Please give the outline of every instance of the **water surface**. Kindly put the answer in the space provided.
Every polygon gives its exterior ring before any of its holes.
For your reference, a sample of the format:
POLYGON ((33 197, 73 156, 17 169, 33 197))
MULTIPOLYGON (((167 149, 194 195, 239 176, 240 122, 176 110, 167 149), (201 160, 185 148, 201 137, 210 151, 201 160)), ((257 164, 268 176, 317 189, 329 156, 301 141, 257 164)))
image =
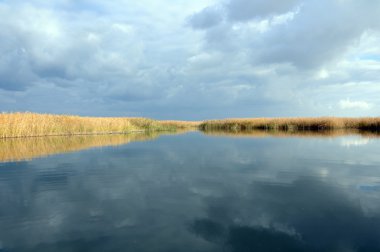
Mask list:
MULTIPOLYGON (((26 157, 27 161, 8 161, 23 159, 22 155, 17 158, 4 158, 0 164, 0 251, 202 251, 380 251, 380 140, 369 136, 349 135, 327 136, 292 136, 238 137, 205 135, 197 131, 181 135, 168 135, 155 138, 147 137, 148 141, 131 141, 97 140, 69 140, 72 146, 82 141, 86 147, 99 147, 73 152, 85 148, 62 148, 71 152, 51 155, 62 151, 45 152, 41 154, 51 156, 34 155, 26 157)), ((21 149, 26 153, 31 153, 42 144, 27 144, 33 148, 23 150, 21 142, 13 150, 21 149)), ((69 146, 61 143, 53 146, 69 146)), ((1 146, 15 146, 5 143, 1 146)))

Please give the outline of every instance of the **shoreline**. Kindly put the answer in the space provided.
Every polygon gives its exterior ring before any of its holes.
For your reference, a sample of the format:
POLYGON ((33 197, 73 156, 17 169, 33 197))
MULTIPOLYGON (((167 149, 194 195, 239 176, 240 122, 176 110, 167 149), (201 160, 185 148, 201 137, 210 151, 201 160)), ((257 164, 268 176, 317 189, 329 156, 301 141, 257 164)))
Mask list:
POLYGON ((261 130, 290 131, 288 132, 307 131, 317 131, 340 130, 358 130, 375 132, 376 131, 380 132, 380 117, 345 118, 343 117, 307 117, 301 118, 248 118, 244 119, 240 118, 235 119, 213 120, 209 120, 202 122, 199 126, 200 129, 204 131, 215 131, 219 130, 223 131, 238 131, 261 130))
POLYGON ((28 113, 4 113, 0 114, 0 139, 30 137, 53 136, 89 135, 122 134, 129 134, 135 132, 148 132, 173 131, 197 128, 200 122, 172 121, 160 121, 147 118, 108 117, 84 117, 69 115, 40 114, 26 112, 28 113))
POLYGON ((303 132, 323 132, 341 130, 356 130, 364 132, 380 132, 380 117, 364 117, 360 118, 338 117, 308 117, 270 118, 235 118, 216 120, 194 121, 156 120, 147 118, 109 117, 84 117, 72 115, 56 115, 52 114, 22 113, 4 113, 0 114, 0 139, 54 136, 108 135, 121 134, 128 134, 142 132, 152 132, 192 130, 198 130, 202 132, 245 132, 254 130, 265 131, 272 131, 288 133, 303 132))
POLYGON ((148 132, 150 131, 139 130, 135 130, 137 131, 119 132, 104 132, 84 133, 79 133, 59 134, 54 134, 38 135, 34 135, 16 136, 0 137, 0 141, 2 139, 13 139, 32 138, 51 137, 61 137, 80 136, 88 136, 107 135, 126 135, 134 133, 143 133, 148 132))

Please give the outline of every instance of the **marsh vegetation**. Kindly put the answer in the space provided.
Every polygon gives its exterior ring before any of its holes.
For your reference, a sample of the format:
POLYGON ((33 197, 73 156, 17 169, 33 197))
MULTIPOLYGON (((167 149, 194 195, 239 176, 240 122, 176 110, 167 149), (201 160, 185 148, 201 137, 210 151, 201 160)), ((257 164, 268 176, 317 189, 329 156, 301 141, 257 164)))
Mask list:
POLYGON ((296 134, 310 134, 306 132, 325 132, 322 134, 337 134, 343 131, 380 132, 380 118, 346 118, 330 117, 308 118, 245 118, 197 121, 156 120, 145 118, 101 117, 84 117, 68 115, 59 115, 28 113, 4 113, 0 115, 0 138, 35 136, 91 135, 98 134, 115 134, 137 132, 173 131, 192 130, 200 130, 207 133, 219 131, 230 132, 240 132, 263 131, 280 134, 284 132, 296 134))
POLYGON ((199 126, 202 131, 217 130, 236 131, 259 130, 267 130, 290 131, 312 131, 335 130, 340 130, 344 129, 349 130, 376 131, 380 131, 380 118, 349 118, 327 117, 321 117, 317 118, 258 118, 236 119, 212 120, 204 121, 199 126))
POLYGON ((347 129, 325 130, 313 131, 307 130, 299 131, 269 130, 262 130, 258 129, 250 130, 242 130, 238 131, 234 130, 210 130, 202 131, 205 135, 219 137, 225 137, 250 138, 262 138, 269 137, 286 138, 290 137, 305 138, 335 138, 347 136, 358 136, 366 138, 380 138, 380 132, 374 131, 366 131, 354 129, 347 129))
POLYGON ((141 131, 149 132, 158 131, 174 131, 193 127, 197 127, 199 123, 195 122, 171 121, 159 121, 146 118, 133 118, 111 117, 84 117, 68 115, 36 114, 38 113, 4 113, 0 115, 0 138, 35 136, 48 136, 71 135, 103 134, 126 133, 141 131))

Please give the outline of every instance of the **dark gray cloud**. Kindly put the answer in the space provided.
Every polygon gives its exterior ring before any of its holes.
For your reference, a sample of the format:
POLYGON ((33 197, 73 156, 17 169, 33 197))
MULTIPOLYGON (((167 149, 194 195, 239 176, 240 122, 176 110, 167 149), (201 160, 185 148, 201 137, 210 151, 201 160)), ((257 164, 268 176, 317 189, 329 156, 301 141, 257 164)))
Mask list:
POLYGON ((192 27, 196 29, 206 29, 217 25, 221 22, 222 22, 223 17, 221 11, 215 7, 207 7, 200 12, 193 15, 189 18, 189 22, 192 27))
POLYGON ((300 68, 317 67, 332 61, 335 62, 341 55, 347 51, 350 46, 354 46, 365 32, 373 32, 373 29, 378 29, 380 19, 377 14, 380 10, 380 3, 373 4, 361 2, 343 1, 310 1, 303 4, 299 11, 291 21, 285 25, 277 27, 265 34, 259 43, 262 49, 258 53, 258 61, 266 63, 288 62, 293 64, 300 68))
MULTIPOLYGON (((227 12, 227 25, 222 29, 210 27, 206 35, 206 41, 213 46, 217 40, 215 48, 224 48, 219 44, 227 44, 231 41, 248 42, 243 47, 239 43, 235 48, 239 50, 249 50, 254 64, 273 64, 290 63, 299 68, 314 68, 338 59, 352 46, 359 42, 362 35, 366 32, 373 32, 379 28, 380 19, 378 15, 380 8, 380 3, 347 1, 284 1, 280 3, 273 1, 256 1, 232 0, 219 7, 221 15, 227 12), (240 20, 240 26, 244 26, 244 23, 249 23, 253 18, 257 26, 264 25, 265 32, 259 33, 253 29, 244 34, 243 31, 236 32, 228 28, 236 26, 236 22, 240 20), (267 15, 284 15, 276 20, 267 15), (260 24, 259 20, 266 20, 265 23, 260 24)), ((208 12, 204 10, 196 15, 202 16, 206 21, 208 12)))
POLYGON ((23 90, 32 82, 37 79, 33 71, 30 67, 30 58, 28 54, 23 46, 23 42, 19 40, 19 34, 14 31, 12 31, 13 27, 8 27, 0 24, 1 31, 1 35, 2 39, 0 45, 0 89, 8 90, 13 91, 18 91, 23 90))
POLYGON ((263 18, 270 15, 280 14, 285 13, 289 11, 302 1, 298 0, 287 0, 281 1, 269 0, 265 1, 261 0, 231 0, 226 4, 227 14, 230 20, 235 21, 246 21, 252 19, 259 18, 263 18))

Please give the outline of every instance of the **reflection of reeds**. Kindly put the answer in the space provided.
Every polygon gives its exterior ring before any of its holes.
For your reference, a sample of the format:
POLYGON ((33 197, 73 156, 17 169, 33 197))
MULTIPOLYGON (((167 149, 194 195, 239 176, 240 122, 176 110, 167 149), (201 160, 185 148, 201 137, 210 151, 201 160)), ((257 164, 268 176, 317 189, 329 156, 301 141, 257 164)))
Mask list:
POLYGON ((114 146, 126 144, 136 141, 141 141, 153 139, 157 137, 159 133, 132 133, 134 134, 118 135, 101 135, 79 136, 60 136, 40 137, 18 138, 0 139, 0 162, 28 160, 38 157, 61 153, 77 151, 95 147, 110 146, 114 146))
POLYGON ((380 131, 380 118, 347 118, 325 117, 320 118, 263 118, 241 119, 210 120, 200 124, 200 129, 205 130, 232 130, 239 131, 260 129, 261 130, 271 130, 294 131, 315 131, 322 130, 345 129, 354 129, 361 130, 380 131))
POLYGON ((350 135, 359 135, 365 137, 370 137, 374 138, 376 137, 380 137, 380 132, 375 132, 365 131, 350 129, 352 130, 342 129, 332 130, 306 131, 308 130, 300 131, 295 131, 273 130, 244 130, 240 131, 226 130, 211 130, 203 131, 204 134, 214 136, 221 136, 251 138, 278 137, 338 137, 350 135))
POLYGON ((62 115, 39 114, 31 113, 4 113, 0 115, 0 138, 13 137, 36 136, 68 135, 85 134, 110 133, 124 133, 134 131, 146 131, 169 130, 176 130, 175 124, 161 123, 158 121, 145 118, 122 118, 100 117, 85 117, 62 115))

